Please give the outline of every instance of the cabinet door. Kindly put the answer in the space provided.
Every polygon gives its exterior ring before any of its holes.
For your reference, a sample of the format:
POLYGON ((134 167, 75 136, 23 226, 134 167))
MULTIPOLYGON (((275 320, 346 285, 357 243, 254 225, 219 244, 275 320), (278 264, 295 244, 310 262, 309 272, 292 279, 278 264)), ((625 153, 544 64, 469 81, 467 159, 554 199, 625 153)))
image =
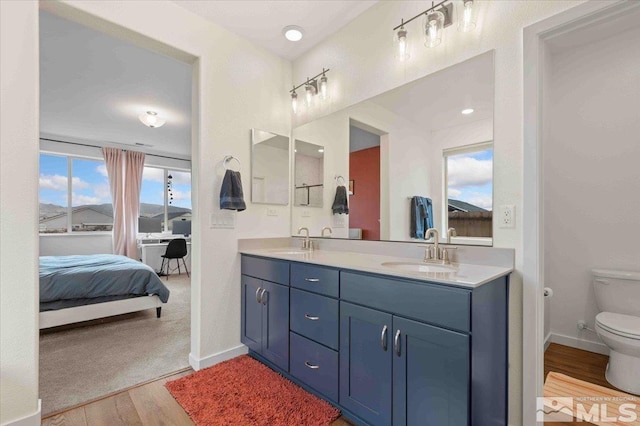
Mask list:
POLYGON ((392 382, 392 356, 393 350, 391 343, 392 315, 350 304, 345 302, 340 302, 340 388, 339 401, 341 405, 358 415, 368 423, 375 426, 391 424, 392 382))
POLYGON ((243 275, 242 274, 241 279, 242 290, 241 299, 242 304, 241 309, 241 341, 253 351, 260 352, 262 344, 262 316, 263 306, 258 300, 259 293, 262 289, 262 282, 257 279, 243 275))
POLYGON ((289 287, 265 281, 262 281, 262 285, 266 290, 264 297, 264 303, 262 321, 262 355, 266 358, 286 371, 289 371, 289 287))
POLYGON ((466 335, 394 316, 393 321, 394 338, 393 353, 393 424, 413 426, 457 426, 469 424, 469 337, 466 335))

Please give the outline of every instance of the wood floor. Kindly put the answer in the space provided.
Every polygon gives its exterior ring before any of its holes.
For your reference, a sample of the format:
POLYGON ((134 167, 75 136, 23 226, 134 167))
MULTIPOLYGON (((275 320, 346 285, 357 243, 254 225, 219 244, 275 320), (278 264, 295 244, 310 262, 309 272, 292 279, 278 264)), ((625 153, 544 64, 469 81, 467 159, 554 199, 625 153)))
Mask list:
MULTIPOLYGON (((194 425, 191 420, 163 385, 167 382, 192 373, 194 370, 187 370, 111 395, 99 400, 44 418, 42 424, 46 426, 97 426, 106 425, 110 426, 123 425, 194 425)), ((606 381, 604 374, 608 360, 607 356, 552 343, 546 352, 544 358, 545 378, 550 371, 559 372, 578 379, 613 389, 616 389, 606 381)), ((330 426, 348 426, 352 425, 346 419, 340 418, 330 426)), ((546 422, 547 426, 566 426, 570 423, 554 423, 546 422)), ((574 425, 586 425, 585 421, 574 425)))
MULTIPOLYGON (((119 392, 101 399, 47 417, 42 420, 42 426, 89 426, 150 425, 185 426, 194 424, 186 413, 163 385, 167 382, 190 374, 194 371, 190 369, 175 374, 169 375, 157 380, 119 392)), ((345 419, 339 418, 330 426, 353 426, 345 419)))

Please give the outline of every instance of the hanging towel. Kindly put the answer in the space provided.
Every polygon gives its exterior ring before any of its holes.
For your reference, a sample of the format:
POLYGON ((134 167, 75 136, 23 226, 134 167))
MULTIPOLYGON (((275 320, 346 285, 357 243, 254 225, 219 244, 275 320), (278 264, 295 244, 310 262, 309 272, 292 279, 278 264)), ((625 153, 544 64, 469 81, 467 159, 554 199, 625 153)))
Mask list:
POLYGON ((425 197, 415 196, 411 198, 411 202, 410 237, 413 238, 425 239, 425 231, 428 229, 433 227, 433 219, 432 200, 425 197))
POLYGON ((334 201, 332 207, 333 214, 349 214, 349 211, 347 197, 347 191, 345 186, 338 186, 336 189, 336 193, 334 201))
POLYGON ((220 190, 220 209, 224 209, 242 211, 246 209, 246 205, 243 196, 243 192, 240 172, 230 170, 226 170, 220 190))

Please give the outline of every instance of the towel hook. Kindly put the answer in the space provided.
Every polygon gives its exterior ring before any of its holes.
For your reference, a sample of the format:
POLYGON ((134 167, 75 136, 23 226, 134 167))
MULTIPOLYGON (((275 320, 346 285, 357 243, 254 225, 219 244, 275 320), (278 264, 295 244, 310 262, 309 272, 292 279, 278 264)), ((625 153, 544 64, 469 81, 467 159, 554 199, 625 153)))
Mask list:
POLYGON ((238 164, 238 168, 241 168, 241 164, 239 160, 235 157, 231 155, 224 156, 223 165, 225 169, 225 170, 229 170, 228 163, 233 160, 235 160, 238 164))
POLYGON ((336 175, 335 178, 338 184, 339 185, 343 185, 345 184, 345 180, 343 176, 339 175, 336 175), (340 183, 340 178, 343 181, 341 182, 340 183))

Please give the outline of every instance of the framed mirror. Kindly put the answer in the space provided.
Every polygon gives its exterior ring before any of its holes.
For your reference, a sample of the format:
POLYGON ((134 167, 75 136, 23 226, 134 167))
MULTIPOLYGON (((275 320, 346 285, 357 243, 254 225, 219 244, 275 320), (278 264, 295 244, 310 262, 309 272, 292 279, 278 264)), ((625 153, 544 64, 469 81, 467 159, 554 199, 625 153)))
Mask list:
POLYGON ((323 226, 334 227, 332 237, 415 242, 424 242, 427 228, 436 228, 440 242, 453 244, 492 245, 493 218, 493 143, 494 79, 494 51, 483 54, 406 84, 347 108, 293 129, 293 139, 312 140, 331 153, 324 161, 326 198, 333 197, 331 176, 342 176, 349 185, 349 214, 337 220, 326 202, 320 212, 308 212, 296 202, 292 208, 292 235, 302 226, 308 226, 312 235, 319 235, 323 226))
POLYGON ((294 205, 308 207, 323 207, 324 189, 324 146, 319 145, 295 139, 294 158, 294 205))
POLYGON ((264 204, 289 205, 289 137, 257 129, 252 129, 251 134, 252 149, 251 154, 251 203, 264 204))

